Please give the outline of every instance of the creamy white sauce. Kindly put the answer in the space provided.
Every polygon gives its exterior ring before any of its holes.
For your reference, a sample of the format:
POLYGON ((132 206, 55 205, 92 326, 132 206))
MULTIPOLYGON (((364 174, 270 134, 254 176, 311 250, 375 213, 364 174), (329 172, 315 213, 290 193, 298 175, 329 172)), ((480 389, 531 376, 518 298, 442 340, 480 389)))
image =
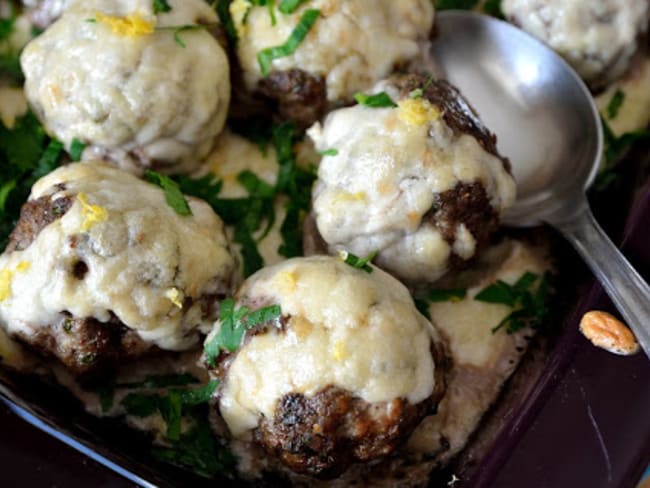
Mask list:
MULTIPOLYGON (((421 280, 431 282, 446 272, 452 248, 434 227, 422 224, 422 218, 431 209, 437 194, 453 189, 459 183, 481 182, 495 211, 499 213, 515 201, 515 183, 499 159, 483 149, 474 137, 467 135, 457 136, 428 103, 423 101, 405 112, 405 108, 372 108, 360 105, 331 112, 322 126, 318 123, 307 132, 319 150, 337 149, 338 155, 324 157, 319 167, 318 180, 314 189, 313 208, 318 228, 332 253, 342 248, 362 257, 378 250, 378 264, 408 281, 421 280)), ((474 238, 464 226, 459 226, 453 248, 463 257, 471 257, 475 250, 474 238)), ((397 96, 388 85, 380 84, 374 91, 388 90, 396 101, 397 96)))
POLYGON ((501 3, 503 11, 506 16, 515 20, 523 29, 546 43, 564 57, 586 81, 601 84, 615 79, 626 70, 633 55, 636 51, 638 34, 647 28, 650 5, 646 0, 505 0, 501 3))
MULTIPOLYGON (((447 392, 439 407, 438 414, 425 418, 412 435, 407 446, 407 453, 415 455, 436 456, 436 461, 444 465, 463 449, 484 414, 496 399, 504 383, 515 370, 528 345, 523 336, 534 336, 535 330, 525 329, 509 335, 504 329, 493 334, 492 329, 513 310, 504 305, 481 302, 474 299, 478 292, 498 279, 513 285, 525 272, 532 272, 540 276, 551 269, 546 247, 534 247, 522 241, 508 240, 487 250, 472 271, 475 275, 469 282, 466 299, 455 302, 430 303, 429 312, 438 329, 448 342, 452 365, 447 392)), ((467 282, 459 284, 452 281, 447 286, 468 286, 467 282)))
POLYGON ((77 317, 92 317, 102 322, 109 321, 111 312, 128 327, 136 331, 143 340, 169 350, 183 350, 197 345, 200 330, 208 331, 212 324, 204 317, 197 299, 204 295, 228 291, 236 269, 236 262, 230 253, 222 222, 207 204, 195 199, 188 199, 194 216, 181 217, 166 203, 163 191, 124 172, 96 163, 81 163, 60 168, 37 182, 32 190, 31 200, 48 194, 54 200, 66 196, 73 197, 73 205, 65 215, 44 228, 29 248, 0 255, 0 324, 9 331, 30 335, 40 328, 57 323, 65 310, 77 317), (82 280, 75 278, 71 270, 79 259, 87 264, 88 271, 82 280), (196 300, 190 308, 182 308, 185 297, 196 300), (60 183, 66 184, 65 191, 55 187, 60 183))
POLYGON ((321 15, 294 54, 273 60, 271 70, 282 71, 300 69, 326 78, 327 96, 330 101, 351 99, 355 93, 369 88, 377 81, 391 73, 396 65, 411 60, 419 54, 418 42, 427 40, 433 23, 434 11, 431 0, 312 0, 307 2, 293 14, 285 15, 276 10, 276 25, 272 26, 268 7, 252 7, 249 2, 238 0, 234 12, 239 34, 237 49, 238 57, 244 72, 244 80, 249 89, 253 90, 262 77, 257 55, 263 49, 284 44, 291 34, 306 9, 320 9, 321 15), (250 8, 245 25, 243 12, 250 8))
POLYGON ((246 436, 257 424, 261 414, 272 419, 278 400, 288 393, 300 393, 309 396, 330 385, 340 387, 369 402, 383 402, 403 397, 413 404, 423 401, 432 394, 434 387, 434 364, 430 349, 431 342, 438 339, 432 325, 416 310, 408 290, 394 278, 376 268, 370 273, 355 269, 336 257, 318 257, 293 259, 260 271, 247 280, 238 293, 239 298, 281 305, 283 315, 291 316, 284 332, 274 330, 253 337, 240 348, 227 373, 219 403, 220 411, 234 437, 246 436))
POLYGON ((595 98, 598 107, 602 116, 606 121, 615 135, 620 136, 627 132, 646 129, 650 123, 650 59, 644 58, 629 75, 619 80, 595 98), (624 100, 617 115, 613 119, 609 117, 607 109, 614 95, 619 90, 624 93, 624 100))
POLYGON ((26 113, 28 109, 27 103, 22 88, 6 87, 0 86, 0 119, 6 128, 13 128, 16 119, 26 113))
POLYGON ((186 30, 178 34, 186 48, 175 41, 174 26, 193 25, 199 22, 217 22, 216 14, 204 0, 170 0, 171 12, 154 15, 152 2, 148 0, 129 0, 89 1, 75 0, 55 24, 26 46, 20 60, 26 77, 25 89, 27 98, 49 133, 69 146, 74 138, 90 144, 87 157, 107 157, 129 171, 141 171, 140 165, 156 164, 158 168, 168 172, 187 172, 195 169, 212 148, 215 136, 223 129, 230 99, 229 65, 225 52, 205 29, 186 30), (138 21, 134 35, 118 31, 134 19, 138 21), (147 26, 155 30, 147 34, 147 26))

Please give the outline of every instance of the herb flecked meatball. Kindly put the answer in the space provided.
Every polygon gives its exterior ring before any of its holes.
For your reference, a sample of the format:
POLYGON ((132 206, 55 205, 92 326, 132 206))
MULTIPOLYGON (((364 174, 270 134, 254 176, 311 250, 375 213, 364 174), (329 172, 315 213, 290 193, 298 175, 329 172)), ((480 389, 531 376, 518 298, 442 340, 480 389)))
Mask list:
POLYGON ((169 0, 169 12, 155 13, 151 0, 94 0, 90 1, 74 0, 61 17, 42 34, 27 45, 20 58, 25 77, 25 91, 28 101, 48 132, 69 147, 75 139, 90 146, 83 157, 110 160, 123 168, 137 173, 148 167, 168 174, 194 171, 212 149, 215 138, 224 127, 230 99, 229 65, 225 51, 207 30, 218 22, 216 15, 204 0, 169 0), (181 30, 178 26, 191 26, 181 30))
POLYGON ((634 54, 637 50, 639 37, 647 29, 650 12, 650 3, 646 0, 504 0, 502 6, 504 14, 515 24, 544 42, 564 57, 592 88, 600 88, 617 79, 626 71, 634 54))
POLYGON ((195 199, 188 200, 192 215, 179 215, 166 202, 163 190, 122 171, 96 163, 80 163, 60 168, 37 182, 0 259, 0 324, 8 333, 47 355, 56 357, 76 375, 91 377, 106 371, 118 362, 159 350, 182 351, 197 346, 203 333, 207 333, 218 315, 218 301, 230 294, 235 286, 237 264, 224 233, 223 223, 207 204, 195 199))
POLYGON ((489 241, 491 235, 498 227, 500 214, 514 202, 516 185, 509 171, 509 162, 497 153, 495 136, 487 130, 457 90, 445 81, 429 79, 418 75, 399 75, 377 85, 372 92, 386 94, 383 108, 360 104, 330 113, 322 126, 318 123, 308 131, 318 149, 325 152, 318 171, 318 177, 313 194, 313 226, 306 226, 318 234, 318 238, 306 237, 305 242, 319 243, 325 249, 307 249, 307 252, 347 250, 362 257, 378 251, 375 263, 411 285, 432 283, 448 271, 473 258, 489 241))
MULTIPOLYGON (((236 311, 246 307, 253 311, 272 305, 279 306, 282 313, 247 330, 240 347, 233 352, 223 349, 211 366, 211 373, 221 381, 214 406, 232 437, 260 446, 295 472, 326 478, 337 476, 352 463, 379 459, 393 452, 410 434, 424 416, 434 411, 445 390, 446 357, 443 344, 433 326, 416 309, 408 291, 401 283, 377 268, 357 269, 336 258, 322 256, 307 258, 295 258, 262 270, 249 278, 236 295, 236 311)), ((205 342, 209 344, 224 335, 222 319, 205 342)))
POLYGON ((324 114, 328 105, 351 101, 356 92, 365 90, 390 74, 397 66, 404 65, 418 56, 421 44, 428 41, 434 18, 433 4, 428 0, 314 0, 303 2, 293 13, 276 8, 272 19, 268 6, 254 6, 248 0, 234 0, 230 9, 238 33, 237 56, 247 90, 261 94, 277 102, 279 115, 308 126, 324 114), (282 49, 269 61, 268 70, 262 68, 260 57, 264 50, 285 45, 299 27, 308 27, 308 31, 292 53, 282 49))

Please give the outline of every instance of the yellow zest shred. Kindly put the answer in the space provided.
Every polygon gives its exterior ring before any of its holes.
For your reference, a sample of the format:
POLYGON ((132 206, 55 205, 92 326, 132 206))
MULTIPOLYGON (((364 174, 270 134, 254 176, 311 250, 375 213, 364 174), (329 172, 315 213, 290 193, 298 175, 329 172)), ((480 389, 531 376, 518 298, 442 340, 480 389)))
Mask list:
POLYGON ((86 232, 94 225, 106 221, 108 218, 108 212, 104 207, 89 204, 86 196, 84 193, 80 193, 76 196, 82 206, 82 211, 84 220, 81 226, 81 231, 86 232))
POLYGON ((169 288, 165 293, 165 297, 170 300, 171 303, 180 309, 184 308, 183 307, 183 301, 184 297, 182 292, 176 288, 169 288))
POLYGON ((337 361, 339 362, 343 361, 346 355, 346 349, 344 341, 338 340, 334 345, 332 353, 333 358, 337 361))
POLYGON ((281 273, 277 276, 278 284, 282 288, 290 292, 294 291, 296 287, 296 282, 297 282, 295 273, 287 271, 281 273))
POLYGON ((367 197, 365 192, 360 191, 353 193, 346 193, 342 192, 338 194, 338 195, 334 197, 335 202, 339 203, 340 202, 361 201, 365 201, 367 197))
POLYGON ((4 302, 10 297, 11 293, 12 281, 15 273, 22 273, 28 271, 31 266, 31 263, 24 261, 18 263, 13 271, 9 269, 5 268, 0 271, 0 302, 4 302))
POLYGON ((132 13, 125 17, 119 17, 107 15, 100 13, 96 13, 95 16, 97 22, 104 24, 110 27, 112 33, 123 36, 132 37, 154 33, 155 23, 146 20, 138 13, 132 13))
POLYGON ((398 104, 399 111, 398 115, 401 121, 413 126, 421 126, 440 118, 441 114, 439 109, 428 101, 422 98, 412 99, 410 98, 399 101, 398 104))
POLYGON ((246 35, 248 30, 248 27, 244 21, 248 12, 252 5, 249 0, 234 0, 229 7, 230 14, 233 21, 239 37, 242 37, 246 35))

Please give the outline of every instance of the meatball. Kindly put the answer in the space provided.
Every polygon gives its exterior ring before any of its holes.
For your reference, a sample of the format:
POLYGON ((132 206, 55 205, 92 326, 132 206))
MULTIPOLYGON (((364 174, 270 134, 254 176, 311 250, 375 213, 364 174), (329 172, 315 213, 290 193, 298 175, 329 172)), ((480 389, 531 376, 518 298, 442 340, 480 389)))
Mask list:
POLYGON ((60 360, 74 373, 81 376, 93 376, 107 370, 118 361, 161 350, 182 351, 198 345, 202 334, 208 332, 218 314, 218 301, 231 294, 236 284, 237 264, 231 253, 222 222, 206 203, 193 199, 189 200, 192 216, 180 216, 167 204, 162 190, 131 175, 100 163, 78 163, 58 169, 36 183, 0 260, 0 326, 29 345, 60 360))
POLYGON ((28 101, 48 132, 69 147, 75 139, 87 144, 85 159, 106 158, 127 170, 137 173, 148 167, 167 173, 189 172, 197 168, 213 147, 214 140, 224 127, 230 98, 229 64, 225 51, 203 25, 214 25, 218 18, 203 0, 169 0, 170 12, 154 14, 152 1, 97 0, 89 1, 74 0, 64 14, 41 35, 28 44, 21 55, 21 64, 26 77, 25 90, 28 101), (177 26, 198 26, 179 31, 177 26))
POLYGON ((395 107, 376 108, 360 105, 331 112, 322 126, 316 123, 308 132, 319 150, 334 151, 322 159, 313 194, 313 225, 306 225, 320 236, 305 238, 305 242, 322 243, 326 249, 305 249, 309 252, 347 250, 362 257, 377 251, 377 264, 411 285, 432 283, 451 269, 469 260, 489 242, 490 235, 498 228, 500 213, 514 202, 516 185, 509 172, 509 163, 497 153, 495 136, 487 130, 457 90, 445 81, 429 79, 418 75, 401 75, 376 85, 374 92, 385 92, 397 103, 395 107))
MULTIPOLYGON (((319 256, 308 258, 295 258, 262 270, 249 278, 237 293, 236 304, 254 310, 273 304, 281 306, 281 316, 247 330, 238 351, 221 353, 211 373, 220 380, 215 407, 234 438, 247 440, 262 448, 294 471, 318 477, 335 477, 355 461, 369 461, 388 455, 408 437, 423 416, 434 411, 445 390, 446 357, 443 344, 434 328, 416 309, 407 288, 377 267, 370 272, 355 268, 334 257, 319 256)), ((210 343, 221 327, 219 322, 205 343, 210 343)))
POLYGON ((68 6, 72 0, 23 0, 22 3, 25 7, 31 22, 38 27, 43 29, 47 27, 60 17, 63 12, 68 6))
POLYGON ((305 3, 293 13, 286 14, 276 10, 274 23, 266 6, 253 6, 245 0, 237 0, 231 4, 231 11, 238 33, 237 55, 246 87, 252 92, 257 92, 277 102, 279 115, 295 120, 308 126, 323 115, 328 105, 351 100, 356 92, 365 90, 391 73, 396 66, 405 64, 418 56, 420 49, 418 44, 427 42, 433 24, 434 8, 430 0, 313 0, 305 3), (320 15, 294 53, 272 60, 268 73, 262 73, 258 55, 263 49, 284 45, 308 9, 320 10, 320 15))
POLYGON ((637 50, 639 35, 647 29, 650 9, 650 5, 647 0, 604 0, 595 2, 590 0, 504 0, 502 4, 503 12, 512 22, 549 45, 568 61, 592 88, 602 87, 616 79, 626 71, 634 54, 637 50))

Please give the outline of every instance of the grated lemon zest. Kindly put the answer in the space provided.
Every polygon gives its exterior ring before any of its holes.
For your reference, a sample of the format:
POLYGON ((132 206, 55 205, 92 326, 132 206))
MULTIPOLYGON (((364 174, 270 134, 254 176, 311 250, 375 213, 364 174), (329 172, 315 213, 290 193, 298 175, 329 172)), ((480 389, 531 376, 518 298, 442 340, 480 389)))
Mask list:
POLYGON ((425 99, 417 98, 419 99, 405 99, 398 102, 399 113, 398 115, 401 121, 413 126, 421 126, 440 118, 441 114, 440 110, 425 99))
POLYGON ((339 362, 343 361, 346 355, 346 351, 345 344, 343 341, 339 340, 334 344, 332 355, 335 360, 339 362))
POLYGON ((248 31, 248 27, 244 21, 249 10, 252 6, 251 2, 247 0, 234 0, 230 5, 229 9, 231 17, 235 25, 236 30, 239 37, 244 37, 248 31))
POLYGON ((18 263, 13 271, 9 269, 5 268, 0 271, 0 302, 4 302, 11 296, 11 292, 12 282, 15 273, 23 273, 29 270, 32 264, 26 261, 23 261, 18 263))
POLYGON ((182 292, 176 288, 169 288, 165 293, 165 297, 174 305, 181 310, 184 307, 182 301, 184 297, 182 292))
POLYGON ((113 34, 129 37, 134 37, 154 33, 155 23, 146 20, 138 13, 132 13, 125 17, 119 17, 107 15, 100 13, 96 13, 95 17, 98 22, 109 26, 113 34))
POLYGON ((82 211, 84 219, 81 226, 81 231, 86 232, 93 226, 98 223, 105 222, 108 218, 108 212, 105 208, 98 205, 92 205, 88 203, 86 195, 84 193, 80 193, 76 196, 82 206, 82 211))

